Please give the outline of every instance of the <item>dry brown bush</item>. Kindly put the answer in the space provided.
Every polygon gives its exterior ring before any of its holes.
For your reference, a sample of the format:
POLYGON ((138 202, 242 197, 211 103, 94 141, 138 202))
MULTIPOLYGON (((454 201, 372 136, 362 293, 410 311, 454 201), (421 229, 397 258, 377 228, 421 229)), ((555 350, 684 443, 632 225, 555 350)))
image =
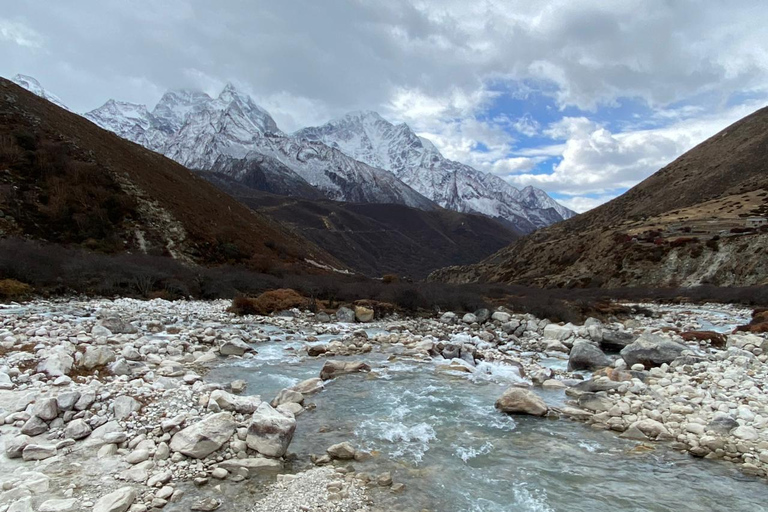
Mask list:
POLYGON ((236 297, 233 301, 230 311, 239 315, 251 314, 266 315, 276 312, 294 308, 306 308, 309 304, 309 300, 294 290, 285 288, 264 292, 256 298, 236 297))
POLYGON ((19 299, 25 297, 32 291, 32 287, 15 279, 2 279, 0 282, 0 298, 7 299, 19 299))

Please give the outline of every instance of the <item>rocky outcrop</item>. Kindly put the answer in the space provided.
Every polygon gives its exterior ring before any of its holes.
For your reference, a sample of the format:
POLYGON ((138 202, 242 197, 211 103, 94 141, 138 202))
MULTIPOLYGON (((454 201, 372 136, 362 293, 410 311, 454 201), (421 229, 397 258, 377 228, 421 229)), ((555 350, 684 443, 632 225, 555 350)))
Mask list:
POLYGON ((636 364, 641 364, 648 368, 666 363, 671 363, 686 350, 690 350, 684 345, 680 344, 660 335, 645 333, 635 341, 621 350, 620 355, 629 366, 636 364))
POLYGON ((515 387, 509 387, 495 403, 495 407, 502 412, 513 414, 523 414, 537 416, 543 416, 547 413, 548 408, 544 401, 533 392, 527 389, 515 387))
POLYGON ((611 361, 596 344, 585 340, 577 340, 570 351, 568 363, 568 371, 587 370, 594 370, 611 365, 611 361))
POLYGON ((246 442, 248 447, 263 455, 270 457, 282 457, 286 453, 296 428, 296 420, 291 416, 283 414, 266 403, 262 403, 253 415, 247 433, 246 442))
POLYGON ((320 373, 320 378, 325 381, 343 375, 362 372, 368 372, 372 369, 368 364, 361 362, 348 361, 328 360, 324 365, 320 373))
POLYGON ((222 447, 232 436, 235 430, 236 424, 232 415, 229 411, 210 415, 198 422, 176 433, 171 440, 170 449, 196 459, 204 458, 222 447))

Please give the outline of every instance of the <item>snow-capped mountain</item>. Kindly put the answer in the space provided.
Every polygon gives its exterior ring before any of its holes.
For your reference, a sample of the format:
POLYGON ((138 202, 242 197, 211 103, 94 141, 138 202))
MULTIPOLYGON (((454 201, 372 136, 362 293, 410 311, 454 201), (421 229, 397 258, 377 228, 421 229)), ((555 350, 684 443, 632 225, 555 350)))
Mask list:
MULTIPOLYGON (((221 172, 255 188, 279 194, 300 196, 315 199, 319 195, 334 200, 371 203, 396 203, 427 210, 440 206, 462 212, 479 213, 506 221, 522 232, 529 232, 575 215, 541 190, 530 187, 519 190, 500 178, 444 157, 431 142, 418 136, 405 124, 392 124, 374 112, 355 112, 321 126, 302 129, 291 135, 282 132, 268 112, 229 83, 215 99, 200 91, 182 90, 166 92, 152 111, 143 105, 113 100, 83 115, 101 127, 167 156, 192 169, 221 172)), ((14 82, 60 105, 60 100, 45 91, 34 78, 17 75, 14 82)))
POLYGON ((431 142, 418 136, 405 124, 392 124, 374 112, 354 112, 319 127, 304 128, 295 133, 295 137, 308 141, 322 142, 372 166, 388 170, 414 189, 443 207, 464 212, 474 212, 504 219, 510 222, 524 233, 571 217, 576 214, 555 201, 542 190, 529 187, 519 190, 499 177, 479 171, 462 163, 446 159, 431 142))
POLYGON ((44 98, 62 108, 70 110, 58 97, 46 91, 36 79, 30 76, 18 74, 11 79, 11 81, 37 95, 44 98))
POLYGON ((212 98, 205 93, 192 91, 171 91, 166 93, 151 112, 144 106, 111 100, 101 107, 84 115, 103 128, 165 155, 192 169, 215 170, 255 184, 266 191, 314 198, 318 195, 307 192, 314 187, 329 199, 355 202, 396 203, 424 209, 434 209, 436 205, 403 183, 390 172, 367 165, 319 142, 302 141, 283 133, 269 114, 229 83, 217 98, 212 98))

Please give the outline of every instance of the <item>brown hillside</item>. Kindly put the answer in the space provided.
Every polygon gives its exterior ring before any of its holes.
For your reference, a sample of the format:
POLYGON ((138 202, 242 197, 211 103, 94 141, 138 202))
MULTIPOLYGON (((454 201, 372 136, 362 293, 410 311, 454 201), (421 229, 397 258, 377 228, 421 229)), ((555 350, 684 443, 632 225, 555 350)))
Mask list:
POLYGON ((620 197, 593 210, 525 237, 475 266, 444 269, 433 274, 432 279, 456 282, 488 281, 555 286, 692 286, 700 284, 733 285, 763 284, 768 282, 768 234, 762 229, 746 229, 746 218, 768 215, 768 108, 763 108, 739 121, 692 149, 620 197))
POLYGON ((248 188, 223 175, 214 173, 200 173, 207 179, 255 210, 291 227, 302 236, 312 241, 354 270, 372 277, 393 274, 423 279, 433 270, 449 265, 469 264, 483 259, 516 239, 518 235, 499 221, 484 216, 456 212, 438 208, 430 212, 395 204, 366 204, 304 199, 270 194, 248 188))
POLYGON ((101 129, 86 119, 60 108, 4 79, 0 79, 0 210, 0 235, 23 236, 57 243, 78 245, 104 252, 131 251, 170 255, 181 260, 210 264, 258 260, 300 270, 318 269, 308 259, 324 265, 344 266, 326 252, 287 230, 278 223, 252 211, 179 164, 101 129))

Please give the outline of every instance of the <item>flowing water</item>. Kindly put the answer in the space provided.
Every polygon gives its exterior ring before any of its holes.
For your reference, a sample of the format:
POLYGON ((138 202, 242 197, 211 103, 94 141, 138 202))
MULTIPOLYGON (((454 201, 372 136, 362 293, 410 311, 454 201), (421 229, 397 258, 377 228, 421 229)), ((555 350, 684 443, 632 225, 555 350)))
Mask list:
MULTIPOLYGON (((650 451, 634 441, 620 440, 615 433, 595 430, 576 422, 499 414, 493 407, 496 399, 508 385, 520 379, 514 369, 482 362, 475 375, 437 373, 434 363, 411 360, 387 360, 387 353, 358 356, 374 368, 370 374, 346 375, 328 383, 324 391, 308 399, 318 407, 298 417, 298 426, 291 448, 305 462, 310 454, 322 454, 329 445, 345 440, 375 455, 371 461, 352 463, 356 470, 375 474, 390 470, 395 480, 408 485, 404 494, 379 493, 386 510, 479 511, 585 511, 768 511, 766 483, 741 475, 732 465, 692 458, 658 443, 650 451)), ((300 338, 287 341, 275 332, 274 341, 255 345, 259 353, 255 358, 215 368, 206 379, 224 383, 240 377, 248 382, 248 390, 269 400, 281 389, 318 374, 325 359, 298 357, 297 351, 304 343, 300 338)), ((562 391, 540 392, 552 406, 563 403, 562 391)))

